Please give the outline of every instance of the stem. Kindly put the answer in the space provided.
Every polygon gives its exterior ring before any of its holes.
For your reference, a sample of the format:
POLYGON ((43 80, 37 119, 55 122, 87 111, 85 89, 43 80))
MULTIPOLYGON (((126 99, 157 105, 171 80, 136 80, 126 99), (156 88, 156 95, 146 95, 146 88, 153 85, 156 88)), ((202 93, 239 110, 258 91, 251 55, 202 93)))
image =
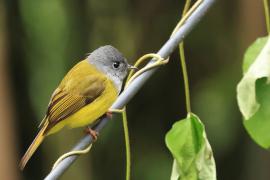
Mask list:
POLYGON ((182 17, 184 17, 184 16, 187 12, 190 6, 191 2, 191 0, 186 0, 186 2, 182 13, 182 17))
POLYGON ((184 82, 185 93, 186 107, 187 113, 191 113, 191 107, 190 98, 189 83, 187 70, 186 65, 184 50, 184 44, 182 41, 179 46, 180 58, 182 70, 184 82))
POLYGON ((266 25, 268 34, 270 35, 270 24, 269 11, 268 0, 263 0, 264 4, 265 15, 266 25))
MULTIPOLYGON (((185 57, 184 48, 184 42, 181 42, 179 45, 180 60, 182 69, 183 77, 184 81, 185 95, 186 105, 186 109, 188 114, 191 113, 191 106, 190 99, 189 82, 187 70, 185 57)), ((182 17, 186 14, 190 6, 191 2, 191 0, 186 0, 186 1, 182 15, 182 17)))
POLYGON ((123 124, 125 140, 126 152, 126 180, 130 180, 131 164, 131 156, 130 145, 129 132, 128 130, 127 115, 125 107, 124 110, 122 114, 123 124))

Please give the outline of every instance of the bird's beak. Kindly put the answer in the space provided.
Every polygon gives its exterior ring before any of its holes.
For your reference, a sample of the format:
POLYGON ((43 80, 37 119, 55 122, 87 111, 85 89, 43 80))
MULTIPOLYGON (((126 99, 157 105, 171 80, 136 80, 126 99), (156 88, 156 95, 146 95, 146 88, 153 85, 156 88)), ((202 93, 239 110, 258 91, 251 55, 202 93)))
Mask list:
POLYGON ((138 70, 138 68, 129 64, 128 65, 128 69, 131 70, 138 70))

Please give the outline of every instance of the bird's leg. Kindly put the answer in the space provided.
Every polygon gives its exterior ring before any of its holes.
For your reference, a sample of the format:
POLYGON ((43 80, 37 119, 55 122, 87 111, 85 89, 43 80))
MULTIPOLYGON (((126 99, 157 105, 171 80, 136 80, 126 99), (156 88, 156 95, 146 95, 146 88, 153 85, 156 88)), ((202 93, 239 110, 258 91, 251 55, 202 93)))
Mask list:
POLYGON ((125 108, 121 109, 110 109, 106 112, 106 116, 111 119, 114 112, 115 113, 123 113, 124 109, 125 108))
POLYGON ((84 132, 87 134, 88 134, 92 137, 94 141, 96 141, 99 134, 98 132, 92 129, 90 128, 92 127, 87 126, 87 127, 84 132))

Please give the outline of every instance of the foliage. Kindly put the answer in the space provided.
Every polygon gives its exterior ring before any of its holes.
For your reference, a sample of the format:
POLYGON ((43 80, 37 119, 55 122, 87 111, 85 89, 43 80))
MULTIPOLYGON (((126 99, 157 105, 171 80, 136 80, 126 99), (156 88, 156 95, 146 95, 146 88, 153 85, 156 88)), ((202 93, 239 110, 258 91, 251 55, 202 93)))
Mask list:
POLYGON ((243 74, 247 73, 248 70, 251 65, 255 60, 259 54, 262 49, 265 45, 268 39, 268 37, 261 37, 263 38, 259 38, 249 47, 244 55, 243 64, 243 74))
POLYGON ((245 127, 253 139, 261 146, 267 149, 270 147, 270 133, 269 135, 270 127, 270 96, 269 92, 270 88, 269 82, 270 78, 270 39, 267 37, 257 39, 249 48, 245 53, 243 65, 244 75, 237 87, 237 96, 239 107, 244 117, 244 123, 245 127))
POLYGON ((212 151, 206 136, 204 126, 198 117, 194 114, 190 114, 187 118, 176 122, 166 136, 166 144, 172 154, 174 158, 173 170, 171 180, 175 180, 179 179, 186 180, 194 180, 198 179, 205 180, 212 180, 216 179, 216 173, 215 164, 212 151))

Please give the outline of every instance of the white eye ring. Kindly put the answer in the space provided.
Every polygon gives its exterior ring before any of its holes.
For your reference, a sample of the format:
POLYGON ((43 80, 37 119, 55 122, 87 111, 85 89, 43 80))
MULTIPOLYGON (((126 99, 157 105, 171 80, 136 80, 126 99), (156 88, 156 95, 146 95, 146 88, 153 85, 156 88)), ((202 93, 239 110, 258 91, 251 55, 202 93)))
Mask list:
POLYGON ((118 61, 113 62, 113 65, 112 65, 114 69, 118 69, 120 66, 120 62, 118 61))

